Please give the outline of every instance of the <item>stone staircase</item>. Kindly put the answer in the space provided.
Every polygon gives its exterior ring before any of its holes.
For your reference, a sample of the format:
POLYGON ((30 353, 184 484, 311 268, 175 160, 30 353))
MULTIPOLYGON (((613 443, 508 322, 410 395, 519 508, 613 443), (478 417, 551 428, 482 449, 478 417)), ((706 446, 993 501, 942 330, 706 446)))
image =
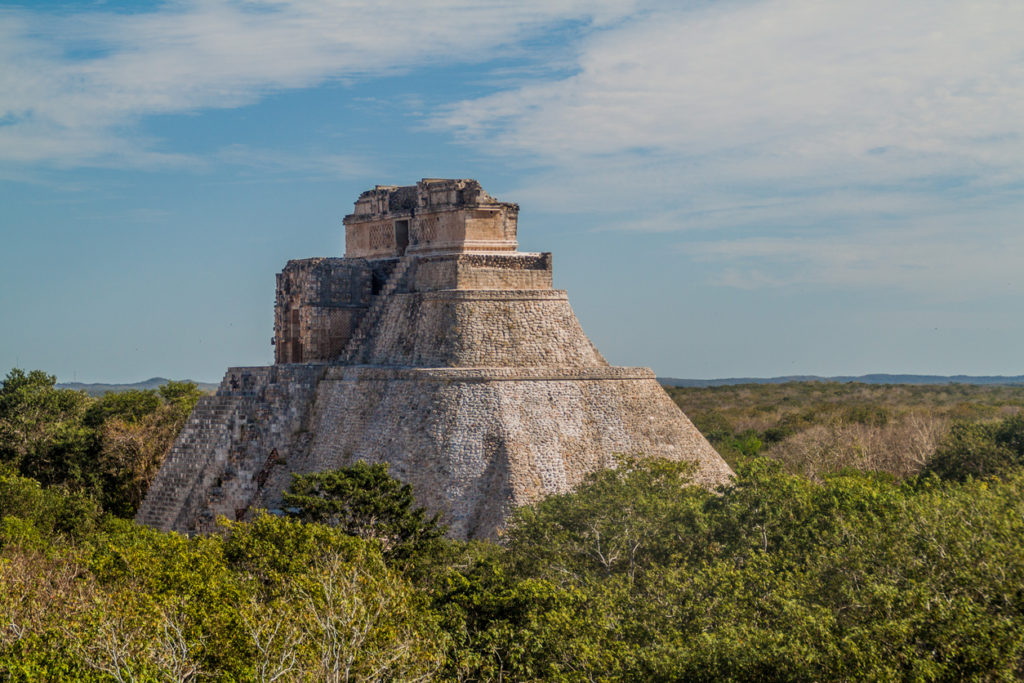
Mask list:
POLYGON ((248 513, 267 477, 284 466, 288 458, 298 457, 308 449, 308 412, 318 385, 326 370, 326 365, 308 364, 282 366, 229 368, 217 393, 200 399, 172 447, 138 511, 135 521, 160 530, 187 533, 205 533, 215 531, 218 517, 241 519, 248 513))
POLYGON ((176 522, 204 501, 200 499, 220 474, 232 441, 234 421, 242 396, 218 394, 201 398, 176 440, 151 488, 161 494, 147 497, 140 508, 137 518, 139 522, 161 530, 176 528, 176 522))
POLYGON ((366 350, 364 344, 373 331, 380 319, 389 298, 398 288, 405 284, 406 277, 415 257, 409 256, 402 256, 394 270, 381 290, 374 298, 369 308, 362 318, 355 332, 350 339, 340 357, 345 364, 358 364, 363 361, 366 350))

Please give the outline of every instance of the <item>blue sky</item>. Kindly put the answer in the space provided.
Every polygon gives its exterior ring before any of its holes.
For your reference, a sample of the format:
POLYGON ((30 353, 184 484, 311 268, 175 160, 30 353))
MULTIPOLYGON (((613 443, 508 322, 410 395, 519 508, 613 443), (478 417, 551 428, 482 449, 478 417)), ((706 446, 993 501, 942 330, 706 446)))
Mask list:
POLYGON ((204 2, 7 2, 0 5, 0 367, 42 368, 67 381, 136 381, 156 375, 216 381, 227 366, 270 364, 274 275, 288 259, 343 254, 342 220, 360 191, 379 183, 410 184, 422 177, 473 177, 499 199, 520 203, 520 249, 554 252, 556 286, 566 289, 587 333, 613 364, 649 366, 665 376, 708 377, 882 372, 1024 374, 1024 2, 879 0, 832 4, 809 0, 658 1, 526 0, 515 2, 212 1, 204 2))

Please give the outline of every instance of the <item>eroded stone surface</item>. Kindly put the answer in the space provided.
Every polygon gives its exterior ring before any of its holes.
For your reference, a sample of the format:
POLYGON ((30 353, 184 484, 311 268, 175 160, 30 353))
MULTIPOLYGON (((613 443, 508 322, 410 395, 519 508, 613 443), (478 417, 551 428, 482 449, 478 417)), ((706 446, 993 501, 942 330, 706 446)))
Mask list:
POLYGON ((515 253, 517 205, 497 202, 471 180, 425 180, 413 187, 380 186, 361 195, 353 214, 345 218, 347 257, 290 261, 278 278, 275 324, 276 366, 229 369, 216 395, 202 399, 173 448, 140 509, 137 520, 155 527, 193 533, 212 531, 218 515, 241 520, 259 508, 278 509, 292 473, 309 473, 365 461, 389 463, 391 474, 413 485, 419 504, 441 513, 456 537, 494 537, 511 509, 551 493, 568 491, 592 471, 614 465, 616 454, 656 456, 694 462, 696 482, 709 487, 726 482, 732 471, 660 387, 649 369, 610 367, 582 331, 564 291, 551 289, 551 255, 515 253))
POLYGON ((423 179, 415 186, 378 186, 363 193, 356 202, 354 212, 343 219, 346 229, 346 257, 375 259, 400 257, 406 254, 429 254, 459 252, 514 252, 517 246, 516 237, 518 208, 516 204, 499 202, 486 193, 475 179, 423 179))

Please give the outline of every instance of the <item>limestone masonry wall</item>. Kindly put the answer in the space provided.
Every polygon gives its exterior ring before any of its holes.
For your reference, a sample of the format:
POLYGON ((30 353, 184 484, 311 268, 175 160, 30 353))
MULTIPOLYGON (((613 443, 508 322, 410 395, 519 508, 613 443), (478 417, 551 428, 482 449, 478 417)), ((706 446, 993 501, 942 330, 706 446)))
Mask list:
POLYGON ((518 206, 494 201, 475 181, 426 179, 414 186, 379 186, 362 194, 345 222, 348 259, 323 258, 289 261, 277 280, 274 366, 229 369, 216 395, 202 398, 171 450, 138 513, 138 521, 157 528, 193 533, 214 531, 217 518, 245 519, 261 508, 280 512, 281 496, 294 473, 309 473, 365 461, 387 463, 393 476, 412 484, 418 503, 442 514, 456 538, 498 536, 511 508, 571 489, 590 472, 615 465, 616 454, 647 455, 694 462, 694 481, 709 488, 728 481, 731 470, 660 387, 649 369, 610 367, 583 332, 564 291, 552 289, 552 255, 514 253, 518 206))
POLYGON ((615 454, 636 454, 694 461, 697 481, 708 486, 725 482, 731 471, 645 369, 610 369, 625 372, 593 373, 593 379, 549 372, 546 379, 477 376, 461 382, 455 369, 446 379, 403 369, 380 373, 364 367, 329 374, 320 384, 311 421, 312 442, 308 455, 290 461, 266 486, 259 504, 270 509, 280 507, 280 493, 288 484, 288 471, 307 473, 348 465, 358 460, 389 463, 391 474, 413 485, 419 503, 442 514, 457 537, 493 537, 511 509, 549 494, 570 490, 589 472, 614 465, 615 454))
POLYGON ((354 212, 343 219, 346 229, 346 257, 375 259, 400 257, 406 254, 419 254, 473 252, 514 252, 516 248, 518 205, 497 201, 485 192, 474 179, 423 179, 415 186, 378 186, 363 193, 356 202, 354 212))
POLYGON ((277 275, 274 331, 275 363, 297 363, 335 359, 342 351, 370 304, 373 295, 374 269, 365 259, 316 258, 289 261, 284 270, 277 275))
POLYGON ((552 288, 551 253, 534 254, 464 254, 420 257, 415 262, 414 272, 410 276, 404 291, 433 291, 449 289, 486 290, 539 290, 552 288))
POLYGON ((608 365, 583 332, 563 290, 495 291, 446 290, 418 293, 392 295, 357 361, 365 364, 427 367, 482 366, 528 367, 533 366, 593 367, 608 365))
POLYGON ((307 422, 316 386, 326 367, 322 365, 278 365, 267 367, 229 368, 215 395, 202 398, 166 458, 137 514, 137 521, 159 529, 193 533, 214 531, 217 516, 240 520, 248 511, 253 498, 275 467, 284 467, 289 458, 305 449, 308 437, 307 422))

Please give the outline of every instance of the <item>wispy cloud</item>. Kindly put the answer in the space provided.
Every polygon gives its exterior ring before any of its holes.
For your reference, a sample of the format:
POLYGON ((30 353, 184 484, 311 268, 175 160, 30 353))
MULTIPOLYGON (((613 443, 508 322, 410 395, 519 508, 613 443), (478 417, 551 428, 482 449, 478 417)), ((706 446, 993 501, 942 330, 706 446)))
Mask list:
POLYGON ((938 301, 962 301, 995 295, 1024 296, 1024 235, 1020 223, 1020 206, 998 206, 980 212, 981 218, 970 210, 919 219, 907 215, 889 222, 879 221, 835 234, 826 231, 688 242, 678 248, 694 259, 720 265, 714 283, 744 289, 806 285, 842 289, 864 289, 909 293, 938 301))
POLYGON ((568 0, 530 0, 515 4, 466 3, 461 0, 368 0, 340 3, 323 0, 185 0, 166 4, 151 12, 124 14, 94 11, 74 14, 47 14, 21 10, 0 10, 0 160, 32 164, 142 166, 190 163, 190 158, 161 150, 158 141, 140 139, 134 126, 142 116, 241 106, 257 101, 268 93, 387 73, 426 63, 485 60, 546 26, 572 20, 598 25, 629 13, 631 2, 568 0))
POLYGON ((503 53, 536 49, 565 25, 583 24, 557 52, 557 68, 521 69, 496 78, 497 93, 456 103, 440 113, 422 110, 434 126, 499 159, 533 169, 510 195, 533 209, 591 211, 589 223, 608 229, 691 232, 680 253, 718 265, 717 283, 732 286, 890 286, 955 295, 1019 289, 1024 207, 1024 5, 1016 0, 968 0, 826 3, 809 0, 733 0, 722 2, 527 0, 517 3, 466 3, 462 0, 302 1, 178 0, 146 12, 46 14, 25 10, 0 10, 0 161, 32 171, 53 166, 180 167, 217 163, 310 177, 349 177, 368 173, 364 160, 230 145, 201 160, 141 134, 145 116, 246 106, 272 93, 456 62, 483 62, 503 53))
MULTIPOLYGON (((834 160, 857 158, 863 171, 880 172, 884 183, 893 158, 927 172, 927 160, 943 159, 943 169, 969 173, 974 168, 1020 164, 1012 146, 1024 144, 1020 114, 1024 84, 1024 60, 1018 39, 1024 26, 1024 6, 1014 2, 900 2, 820 3, 807 0, 769 0, 756 2, 710 4, 699 9, 656 12, 617 30, 601 33, 584 42, 577 75, 460 103, 440 120, 471 140, 486 136, 489 143, 554 159, 590 158, 646 150, 678 153, 698 164, 709 155, 720 162, 731 153, 738 165, 750 159, 782 155, 792 170, 812 178, 824 169, 835 174, 834 160)), ((756 179, 776 169, 754 164, 747 174, 756 179)))
POLYGON ((977 0, 829 3, 806 0, 752 0, 659 9, 582 41, 576 73, 457 103, 433 119, 436 126, 452 130, 462 141, 532 161, 547 170, 531 176, 518 191, 519 201, 556 211, 589 203, 611 228, 642 230, 713 230, 712 237, 682 246, 683 253, 714 262, 727 273, 716 282, 745 288, 798 283, 848 286, 886 285, 948 293, 997 291, 1010 280, 1020 283, 1024 194, 1024 6, 1016 1, 977 0))

